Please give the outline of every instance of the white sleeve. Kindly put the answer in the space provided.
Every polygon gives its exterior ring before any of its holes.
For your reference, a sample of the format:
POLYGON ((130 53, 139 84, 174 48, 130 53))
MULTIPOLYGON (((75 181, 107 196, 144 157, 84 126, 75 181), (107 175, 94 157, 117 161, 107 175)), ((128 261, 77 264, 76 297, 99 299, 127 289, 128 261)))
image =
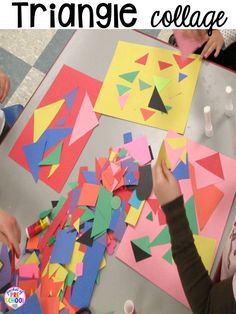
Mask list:
POLYGON ((220 30, 220 31, 224 39, 224 48, 226 48, 234 42, 236 41, 236 29, 224 29, 220 30))

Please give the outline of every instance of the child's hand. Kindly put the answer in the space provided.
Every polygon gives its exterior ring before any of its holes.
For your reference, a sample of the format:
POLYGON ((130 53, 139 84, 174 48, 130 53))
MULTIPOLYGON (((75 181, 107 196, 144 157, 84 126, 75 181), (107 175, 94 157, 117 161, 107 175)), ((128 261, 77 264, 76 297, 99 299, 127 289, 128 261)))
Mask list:
POLYGON ((9 91, 10 87, 10 82, 9 78, 4 72, 0 70, 0 103, 2 103, 5 99, 9 91))
POLYGON ((215 59, 219 54, 224 45, 224 39, 220 31, 218 30, 214 30, 212 33, 212 34, 208 39, 202 51, 201 56, 203 58, 208 58, 208 57, 211 53, 215 51, 214 55, 215 59))
POLYGON ((160 203, 162 205, 166 204, 172 201, 181 195, 181 193, 178 182, 167 167, 164 161, 163 160, 161 166, 156 164, 153 169, 153 186, 154 192, 160 203))
POLYGON ((200 46, 205 42, 208 40, 207 30, 203 29, 188 29, 190 30, 185 29, 184 31, 183 29, 183 34, 186 38, 193 39, 198 42, 199 42, 199 46, 200 46))
POLYGON ((13 247, 15 251, 18 258, 20 257, 20 246, 19 246, 21 239, 21 233, 20 228, 17 221, 15 217, 9 214, 5 211, 1 209, 0 210, 0 241, 7 245, 11 248, 13 247))

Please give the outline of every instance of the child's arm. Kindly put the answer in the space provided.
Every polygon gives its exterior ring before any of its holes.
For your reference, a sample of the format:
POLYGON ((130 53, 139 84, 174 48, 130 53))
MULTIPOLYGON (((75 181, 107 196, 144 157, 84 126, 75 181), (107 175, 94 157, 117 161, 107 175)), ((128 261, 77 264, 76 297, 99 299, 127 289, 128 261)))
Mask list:
POLYGON ((162 166, 156 166, 153 171, 154 181, 154 191, 159 200, 166 215, 167 221, 169 228, 171 239, 173 257, 178 269, 179 275, 188 301, 194 314, 205 314, 209 313, 213 314, 229 314, 236 313, 236 303, 233 292, 232 281, 232 277, 214 285, 204 266, 194 244, 194 240, 188 222, 185 212, 184 204, 178 184, 174 177, 163 162, 162 166))

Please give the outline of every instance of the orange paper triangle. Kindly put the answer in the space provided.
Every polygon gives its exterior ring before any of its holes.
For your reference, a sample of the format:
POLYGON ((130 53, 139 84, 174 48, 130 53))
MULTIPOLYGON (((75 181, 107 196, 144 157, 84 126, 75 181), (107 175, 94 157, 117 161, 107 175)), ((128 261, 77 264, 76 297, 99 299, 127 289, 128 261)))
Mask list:
POLYGON ((140 110, 142 114, 143 118, 145 121, 149 119, 155 112, 153 111, 147 110, 149 109, 140 108, 140 110))

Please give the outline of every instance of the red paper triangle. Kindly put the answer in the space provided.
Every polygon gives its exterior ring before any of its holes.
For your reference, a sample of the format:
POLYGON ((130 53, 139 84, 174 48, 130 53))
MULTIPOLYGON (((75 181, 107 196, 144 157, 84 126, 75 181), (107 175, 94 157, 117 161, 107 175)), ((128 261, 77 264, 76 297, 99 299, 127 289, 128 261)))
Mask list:
POLYGON ((206 157, 197 161, 196 162, 204 168, 217 176, 224 180, 224 176, 220 159, 220 157, 219 153, 215 153, 215 154, 206 157))
POLYGON ((145 121, 149 119, 155 112, 153 111, 147 110, 149 109, 140 108, 140 110, 142 114, 143 118, 145 121))
POLYGON ((159 66, 160 70, 163 70, 167 68, 172 66, 172 64, 162 61, 158 61, 159 66))
POLYGON ((148 53, 146 54, 140 58, 135 61, 137 63, 144 65, 146 65, 147 59, 149 54, 148 53))
POLYGON ((147 201, 151 208, 154 213, 155 214, 156 214, 159 208, 159 203, 157 199, 148 199, 147 201))
POLYGON ((181 69, 188 65, 195 60, 192 58, 183 58, 183 57, 179 55, 173 54, 173 56, 175 59, 176 63, 177 63, 179 68, 181 69))
POLYGON ((159 207, 158 210, 158 214, 159 224, 161 225, 165 225, 166 223, 166 217, 162 209, 162 208, 159 207))

